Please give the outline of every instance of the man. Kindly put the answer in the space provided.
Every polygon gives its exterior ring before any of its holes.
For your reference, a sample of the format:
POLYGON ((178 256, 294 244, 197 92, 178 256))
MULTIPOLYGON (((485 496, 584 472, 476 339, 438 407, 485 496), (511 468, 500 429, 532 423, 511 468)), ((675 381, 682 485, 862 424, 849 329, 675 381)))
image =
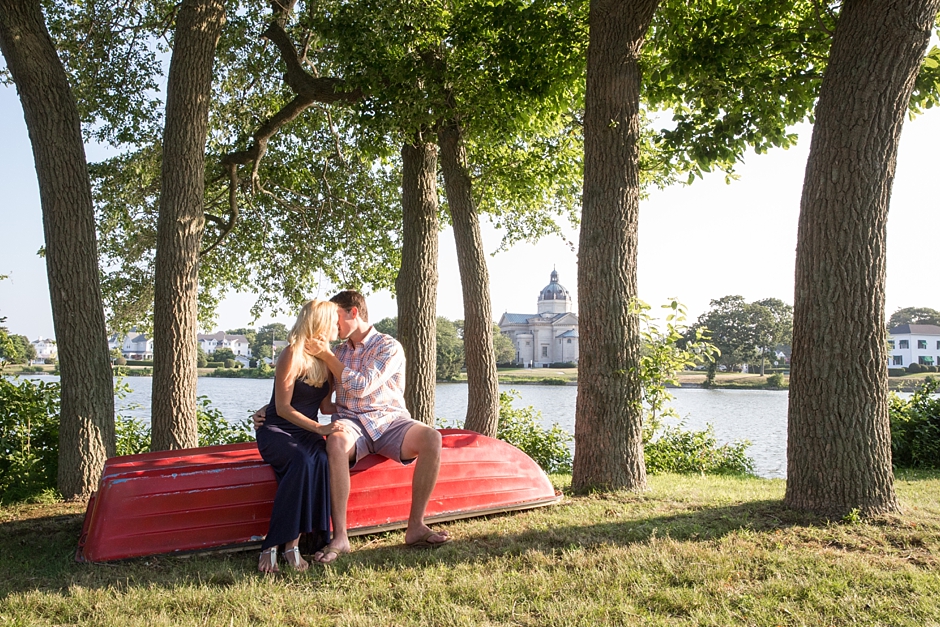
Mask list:
MULTIPOLYGON (((307 352, 323 360, 333 374, 336 397, 333 421, 343 422, 345 429, 327 438, 333 529, 333 537, 328 546, 314 555, 316 562, 329 563, 351 550, 346 528, 347 505, 350 491, 350 468, 368 454, 375 453, 403 464, 415 463, 412 487, 412 502, 405 538, 408 546, 435 547, 452 541, 447 532, 433 532, 424 522, 424 514, 437 479, 440 465, 441 437, 438 431, 411 418, 404 401, 405 359, 403 348, 393 337, 377 332, 369 322, 365 299, 359 292, 350 290, 335 295, 331 300, 339 306, 338 326, 339 338, 346 341, 337 347, 335 355, 325 340, 311 340, 307 346, 307 352)), ((255 417, 256 426, 262 422, 255 417)))

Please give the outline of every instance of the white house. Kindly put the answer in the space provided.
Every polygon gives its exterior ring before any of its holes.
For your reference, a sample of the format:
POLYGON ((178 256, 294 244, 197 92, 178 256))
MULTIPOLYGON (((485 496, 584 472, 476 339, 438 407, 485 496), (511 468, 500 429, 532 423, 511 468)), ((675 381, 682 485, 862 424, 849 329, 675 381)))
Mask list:
POLYGON ((940 365, 940 326, 932 325, 915 325, 907 324, 895 327, 889 330, 889 367, 906 367, 913 363, 924 365, 940 365))
POLYGON ((220 331, 213 334, 197 334, 197 341, 207 355, 210 355, 217 350, 223 348, 230 348, 236 357, 240 356, 249 357, 250 353, 249 343, 246 337, 242 335, 231 335, 220 331))
POLYGON ((41 335, 38 339, 31 342, 36 352, 36 360, 55 359, 57 356, 57 346, 55 340, 50 338, 42 338, 41 335))
POLYGON ((572 303, 570 292, 559 283, 557 271, 553 270, 550 276, 550 282, 539 294, 536 314, 526 314, 504 313, 498 324, 501 333, 511 339, 516 349, 515 363, 535 367, 548 367, 551 363, 568 362, 577 362, 579 358, 578 316, 572 312, 572 303))
POLYGON ((142 360, 148 361, 153 359, 153 339, 142 333, 132 331, 127 334, 122 336, 115 334, 109 337, 108 344, 110 350, 119 349, 125 359, 142 360))

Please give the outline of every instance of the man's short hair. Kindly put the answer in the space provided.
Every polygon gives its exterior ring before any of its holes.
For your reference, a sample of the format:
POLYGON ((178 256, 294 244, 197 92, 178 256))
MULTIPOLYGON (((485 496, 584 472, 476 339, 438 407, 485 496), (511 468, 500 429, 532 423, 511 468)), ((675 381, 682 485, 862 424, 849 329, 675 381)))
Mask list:
POLYGON ((330 300, 341 308, 347 311, 354 307, 358 308, 359 316, 363 321, 368 322, 368 311, 365 298, 361 293, 355 290, 344 290, 333 296, 330 300))

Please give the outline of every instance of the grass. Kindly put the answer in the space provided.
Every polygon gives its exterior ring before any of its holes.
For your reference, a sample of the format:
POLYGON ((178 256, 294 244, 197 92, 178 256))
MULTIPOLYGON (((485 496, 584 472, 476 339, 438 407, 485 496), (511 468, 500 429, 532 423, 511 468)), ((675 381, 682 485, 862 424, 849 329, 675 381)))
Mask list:
MULTIPOLYGON (((446 525, 457 541, 433 552, 404 549, 402 532, 354 539, 354 553, 331 566, 266 578, 255 573, 255 553, 214 554, 187 558, 157 557, 104 565, 77 564, 72 560, 83 511, 79 504, 25 505, 0 509, 0 624, 7 625, 371 625, 939 625, 940 616, 940 472, 900 474, 897 486, 904 514, 853 523, 833 522, 789 511, 782 506, 783 481, 727 477, 653 476, 650 492, 578 496, 550 508, 446 525)), ((557 487, 566 488, 571 477, 554 476, 557 487)))

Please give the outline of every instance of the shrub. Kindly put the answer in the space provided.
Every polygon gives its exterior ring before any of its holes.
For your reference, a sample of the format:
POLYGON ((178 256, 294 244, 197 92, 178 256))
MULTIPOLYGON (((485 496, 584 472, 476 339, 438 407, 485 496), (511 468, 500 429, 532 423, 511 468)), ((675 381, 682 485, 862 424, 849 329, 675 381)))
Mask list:
MULTIPOLYGON (((47 501, 58 497, 55 490, 58 459, 58 432, 60 393, 59 382, 0 379, 0 503, 20 501, 47 501)), ((251 441, 253 437, 250 417, 236 424, 226 422, 220 410, 212 407, 208 397, 200 396, 197 404, 198 446, 204 446, 251 441)), ((119 415, 116 419, 116 454, 124 455, 146 452, 150 449, 150 426, 142 421, 119 415)), ((122 399, 129 389, 119 380, 115 387, 115 395, 122 399)))
POLYGON ((892 460, 895 467, 935 468, 940 470, 940 398, 933 396, 940 384, 931 377, 927 377, 922 385, 917 388, 909 399, 904 399, 892 393, 889 400, 889 411, 892 440, 892 460))
POLYGON ((224 367, 229 369, 237 367, 236 366, 236 361, 233 359, 226 359, 224 362, 224 367))
POLYGON ((658 438, 646 443, 644 448, 647 473, 653 474, 667 472, 678 473, 725 474, 753 474, 753 462, 746 454, 746 450, 751 444, 747 441, 735 441, 729 444, 718 445, 711 424, 704 431, 685 431, 680 426, 664 427, 658 438))
POLYGON ((904 368, 888 368, 888 377, 902 377, 908 374, 907 370, 904 368))
POLYGON ((115 359, 114 364, 118 366, 125 366, 128 364, 128 360, 123 357, 118 357, 120 358, 115 359))
POLYGON ((929 372, 934 373, 940 372, 940 368, 939 367, 935 365, 930 365, 932 366, 928 366, 928 368, 929 372))
POLYGON ((548 378, 543 378, 539 380, 539 383, 545 385, 567 385, 567 380, 563 378, 557 377, 550 377, 548 378))
POLYGON ((912 363, 907 366, 907 372, 913 374, 919 373, 924 371, 922 365, 917 363, 912 363))
POLYGON ((153 366, 153 360, 126 360, 126 365, 133 366, 153 366))
POLYGON ((35 500, 54 491, 58 464, 58 440, 60 389, 58 382, 53 382, 0 378, 0 502, 35 500))
POLYGON ((549 367, 554 368, 574 368, 578 365, 574 362, 555 362, 551 363, 549 367))
POLYGON ((136 369, 128 369, 125 374, 128 376, 152 376, 153 372, 152 368, 138 368, 136 369))
POLYGON ((198 446, 209 446, 242 442, 248 442, 254 440, 252 421, 248 416, 238 423, 230 423, 226 421, 219 409, 212 407, 210 399, 205 396, 199 396, 197 402, 197 412, 198 446))
POLYGON ((224 367, 224 362, 223 362, 210 361, 206 363, 206 367, 215 369, 216 368, 220 368, 224 367))
POLYGON ((573 438, 556 423, 549 429, 543 428, 540 424, 541 413, 530 406, 519 410, 512 405, 513 398, 519 398, 519 394, 515 389, 508 392, 500 392, 499 403, 499 420, 497 432, 497 438, 515 446, 527 454, 547 473, 570 473, 572 468, 572 455, 569 445, 573 438))
POLYGON ((770 389, 784 389, 787 385, 783 374, 778 372, 769 376, 766 383, 766 387, 770 389))

